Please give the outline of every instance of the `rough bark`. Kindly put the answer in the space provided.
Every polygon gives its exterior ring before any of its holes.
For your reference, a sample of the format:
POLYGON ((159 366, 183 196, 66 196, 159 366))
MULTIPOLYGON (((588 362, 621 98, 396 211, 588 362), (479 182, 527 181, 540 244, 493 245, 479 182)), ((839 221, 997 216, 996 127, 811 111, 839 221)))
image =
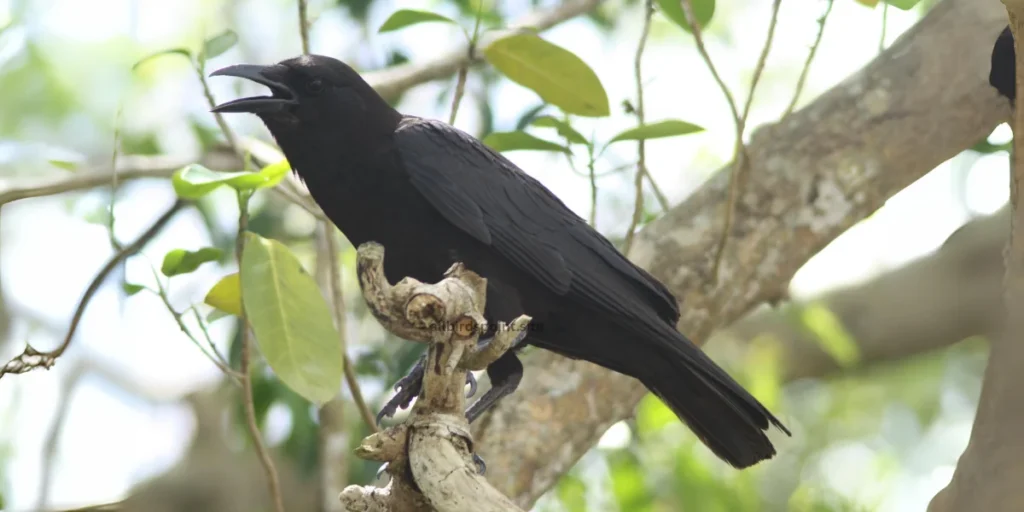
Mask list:
MULTIPOLYGON (((685 202, 645 228, 636 239, 632 259, 665 282, 681 301, 683 313, 679 327, 698 343, 704 340, 714 328, 726 325, 765 301, 784 297, 788 280, 805 261, 852 225, 877 209, 885 200, 950 157, 986 136, 1007 114, 1008 105, 987 85, 988 59, 992 42, 1006 23, 1002 7, 996 0, 943 0, 923 20, 867 66, 801 110, 755 132, 747 151, 749 161, 717 286, 709 286, 713 257, 724 222, 729 171, 728 165, 685 202)), ((599 438, 610 425, 630 415, 647 390, 636 381, 589 364, 538 351, 530 355, 522 386, 475 426, 478 450, 490 465, 489 481, 525 509, 549 489, 599 438)))
POLYGON ((1003 275, 1002 253, 1007 239, 1008 210, 970 221, 951 235, 939 250, 859 284, 835 290, 809 300, 755 312, 716 333, 710 338, 707 349, 714 355, 725 351, 719 349, 728 344, 744 343, 766 333, 780 345, 783 379, 787 381, 808 377, 823 377, 841 369, 833 356, 824 351, 813 333, 794 320, 794 313, 811 304, 824 306, 839 319, 842 326, 857 344, 861 365, 901 359, 952 345, 969 337, 979 335, 989 336, 997 332, 1002 316, 1001 284, 1003 275))
POLYGON ((486 280, 458 263, 446 272, 443 280, 436 284, 424 284, 407 277, 392 288, 383 273, 384 248, 372 241, 358 248, 357 271, 365 300, 375 318, 390 332, 404 339, 429 343, 421 393, 405 423, 374 434, 365 439, 355 453, 363 459, 386 462, 391 481, 385 489, 349 485, 339 497, 346 510, 373 511, 507 512, 520 510, 505 496, 496 490, 478 473, 472 458, 473 443, 464 411, 467 370, 481 370, 505 353, 524 333, 530 317, 521 316, 499 330, 488 345, 478 346, 478 336, 485 324, 484 317, 486 280))
MULTIPOLYGON (((1020 188, 1024 178, 1024 138, 1019 137, 1024 130, 1024 111, 1018 108, 1011 121, 1014 137, 1010 182, 1011 211, 1009 217, 1009 240, 1005 250, 1004 309, 1005 317, 998 336, 992 341, 988 363, 984 375, 978 409, 968 445, 961 457, 950 483, 934 497, 928 508, 932 512, 971 510, 1024 510, 1024 491, 1020 484, 1024 477, 1024 411, 1020 403, 1020 391, 1024 385, 1024 305, 1024 206, 1020 201, 1020 188)), ((1016 60, 1016 97, 1020 98, 1024 89, 1024 55, 1020 43, 1024 30, 1024 0, 1004 0, 1015 40, 1016 60)))

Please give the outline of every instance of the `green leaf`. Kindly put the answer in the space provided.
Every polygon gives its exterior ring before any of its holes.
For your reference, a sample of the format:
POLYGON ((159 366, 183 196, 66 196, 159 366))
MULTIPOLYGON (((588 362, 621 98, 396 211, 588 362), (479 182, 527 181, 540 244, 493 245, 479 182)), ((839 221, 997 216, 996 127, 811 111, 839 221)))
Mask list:
MULTIPOLYGON (((219 281, 209 290, 204 298, 204 303, 213 307, 218 311, 231 315, 241 316, 242 306, 239 275, 237 272, 224 277, 219 281)), ((217 320, 212 312, 207 318, 208 321, 217 320)))
POLYGON ((587 145, 588 141, 566 121, 550 116, 542 116, 535 119, 531 122, 534 126, 555 128, 560 135, 568 140, 569 143, 573 143, 587 145))
POLYGON ((285 159, 272 164, 269 164, 261 169, 257 174, 261 176, 264 180, 264 182, 260 184, 259 188, 270 188, 275 186, 280 183, 291 169, 289 162, 285 159))
POLYGON ((68 161, 60 160, 48 160, 48 163, 63 170, 73 172, 77 170, 78 163, 68 161))
POLYGON ((623 131, 611 139, 608 144, 625 140, 645 140, 677 136, 704 131, 703 127, 694 124, 679 120, 665 120, 643 125, 623 131))
POLYGON ((559 479, 555 492, 562 504, 568 512, 584 512, 587 510, 586 485, 579 477, 570 473, 563 476, 559 479))
POLYGON ((886 3, 902 10, 910 10, 918 4, 921 0, 886 0, 886 3))
POLYGON ((639 435, 650 435, 659 431, 667 425, 678 422, 676 415, 653 394, 649 394, 640 401, 636 411, 636 424, 639 435))
POLYGON ((122 287, 127 296, 132 296, 147 288, 143 285, 136 284, 125 282, 122 287))
MULTIPOLYGON (((681 4, 680 0, 656 0, 663 14, 686 31, 691 33, 691 28, 681 4)), ((712 18, 715 10, 715 0, 692 0, 692 8, 700 28, 705 29, 712 18)))
POLYGON ((512 81, 534 91, 545 101, 558 107, 567 113, 591 117, 604 117, 610 114, 607 94, 600 81, 592 69, 573 53, 547 41, 534 34, 522 33, 497 40, 484 49, 484 55, 491 64, 512 81))
POLYGON ((568 154, 570 153, 569 149, 558 144, 538 138, 525 132, 519 131, 511 132, 493 132, 485 137, 483 142, 498 152, 520 150, 532 150, 562 152, 568 154))
POLYGON ((223 250, 212 247, 207 247, 194 251, 189 251, 182 249, 174 249, 165 254, 161 267, 161 273, 169 277, 177 275, 191 273, 204 263, 219 260, 223 255, 223 250))
POLYGON ((431 22, 441 22, 455 24, 455 21, 445 16, 429 11, 410 9, 401 9, 391 14, 378 30, 378 33, 390 32, 416 24, 431 22))
POLYGON ((340 391, 343 356, 330 310, 315 281, 286 246, 276 241, 263 238, 251 233, 246 233, 241 268, 242 302, 262 353, 277 376, 290 388, 307 399, 319 405, 331 399, 340 391))
POLYGON ((163 50, 144 57, 135 63, 132 67, 133 72, 139 67, 146 62, 157 57, 176 54, 184 56, 190 60, 192 59, 192 52, 185 48, 172 48, 174 49, 163 50))
POLYGON ((238 40, 238 36, 233 30, 227 30, 217 35, 206 40, 203 45, 202 58, 205 60, 214 58, 224 53, 237 44, 238 40))
POLYGON ((818 304, 811 304, 800 310, 800 316, 804 327, 813 333, 816 340, 821 348, 834 359, 839 366, 845 368, 857 363, 860 358, 859 347, 845 328, 839 318, 825 306, 818 304))
POLYGON ((282 180, 289 168, 287 162, 283 161, 266 166, 258 172, 237 172, 231 173, 211 170, 198 164, 191 164, 174 173, 172 177, 172 184, 178 196, 184 199, 197 199, 211 192, 222 185, 226 185, 238 190, 252 190, 274 186, 282 180))
POLYGON ((987 154, 1003 151, 1011 152, 1012 148, 1012 141, 997 145, 991 143, 987 140, 982 140, 970 149, 976 152, 987 154))

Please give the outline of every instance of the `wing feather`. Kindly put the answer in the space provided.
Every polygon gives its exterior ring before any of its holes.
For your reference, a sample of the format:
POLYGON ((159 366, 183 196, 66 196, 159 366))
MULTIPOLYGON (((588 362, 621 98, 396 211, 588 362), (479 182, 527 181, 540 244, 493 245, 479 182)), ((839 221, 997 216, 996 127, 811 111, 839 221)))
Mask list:
POLYGON ((547 189, 504 157, 467 134, 440 122, 410 117, 405 119, 396 132, 396 140, 404 167, 412 183, 445 219, 480 241, 493 247, 520 269, 536 277, 545 286, 557 294, 571 296, 600 311, 614 312, 627 318, 649 321, 652 312, 664 320, 675 323, 679 316, 678 304, 667 288, 647 273, 630 262, 605 238, 593 229, 547 189))

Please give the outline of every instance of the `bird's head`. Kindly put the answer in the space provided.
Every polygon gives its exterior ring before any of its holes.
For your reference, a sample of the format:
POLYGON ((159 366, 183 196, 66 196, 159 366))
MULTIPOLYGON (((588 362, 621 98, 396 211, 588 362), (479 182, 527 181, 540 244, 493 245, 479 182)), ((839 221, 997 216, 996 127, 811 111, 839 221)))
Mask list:
POLYGON ((372 132, 376 125, 395 122, 393 118, 400 117, 355 70, 337 59, 319 55, 306 55, 282 61, 273 65, 259 65, 243 64, 226 67, 213 72, 210 76, 232 76, 245 78, 268 87, 271 95, 241 98, 217 105, 212 112, 229 113, 245 112, 258 115, 277 138, 315 133, 337 135, 341 132, 359 133, 372 132))

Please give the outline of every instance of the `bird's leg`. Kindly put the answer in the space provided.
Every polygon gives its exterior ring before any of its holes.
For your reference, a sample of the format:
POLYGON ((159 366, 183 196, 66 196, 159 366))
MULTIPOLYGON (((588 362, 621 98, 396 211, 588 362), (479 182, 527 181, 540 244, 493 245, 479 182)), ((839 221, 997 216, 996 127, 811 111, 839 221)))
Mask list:
MULTIPOLYGON (((492 387, 479 399, 470 406, 466 414, 468 422, 471 423, 482 414, 495 405, 499 400, 515 391, 520 383, 523 373, 523 367, 514 351, 510 350, 493 363, 487 367, 487 373, 490 379, 492 387)), ((486 470, 486 465, 483 459, 474 452, 473 459, 477 465, 479 473, 484 474, 486 470)))
POLYGON ((402 378, 395 384, 394 389, 397 393, 393 398, 389 400, 377 415, 375 420, 379 426, 385 417, 389 418, 394 416, 398 410, 407 408, 413 399, 420 395, 422 388, 422 381, 424 374, 424 362, 426 357, 426 353, 424 353, 406 376, 402 378))
POLYGON ((487 373, 490 379, 492 387, 480 398, 469 407, 466 414, 467 420, 471 423, 481 415, 496 404, 499 400, 515 391, 520 383, 523 373, 523 367, 514 351, 510 350, 503 355, 487 368, 487 373))
MULTIPOLYGON (((376 417, 376 421, 379 426, 383 419, 393 417, 399 409, 406 409, 414 398, 418 397, 422 389, 422 381, 424 373, 424 362, 427 354, 424 353, 406 376, 401 379, 395 384, 394 389, 397 393, 381 410, 376 417)), ((471 397, 477 392, 477 382, 472 372, 467 372, 466 383, 470 388, 467 394, 467 398, 471 397)))

